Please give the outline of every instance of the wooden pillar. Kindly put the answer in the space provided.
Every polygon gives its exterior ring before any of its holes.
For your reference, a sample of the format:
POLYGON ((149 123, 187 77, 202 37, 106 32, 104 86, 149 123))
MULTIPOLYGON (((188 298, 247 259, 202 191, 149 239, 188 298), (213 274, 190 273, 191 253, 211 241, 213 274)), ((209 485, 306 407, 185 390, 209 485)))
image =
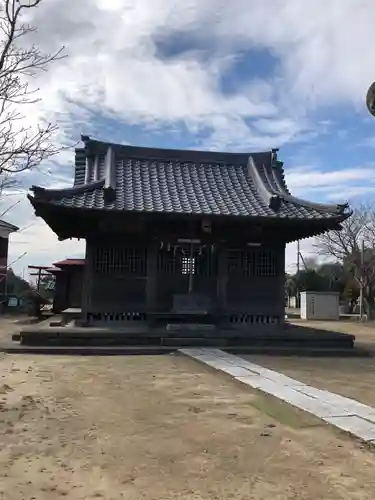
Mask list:
POLYGON ((146 301, 147 311, 151 312, 155 311, 157 304, 156 305, 157 291, 157 264, 158 246, 157 242, 153 241, 148 244, 147 250, 147 270, 146 293, 146 301))
POLYGON ((36 283, 37 292, 40 293, 41 277, 41 268, 38 269, 37 280, 37 285, 36 283))
POLYGON ((55 286, 53 300, 53 308, 54 312, 59 313, 60 313, 63 308, 64 286, 63 277, 64 279, 63 272, 64 271, 60 271, 55 274, 55 286))
POLYGON ((218 275, 217 284, 218 300, 221 312, 227 310, 227 289, 228 275, 227 254, 227 250, 225 246, 221 245, 218 248, 218 275))
POLYGON ((72 285, 71 280, 71 271, 70 266, 65 266, 67 267, 64 267, 62 272, 64 273, 65 281, 65 292, 64 296, 65 304, 65 308, 70 308, 71 306, 70 302, 71 288, 72 285))
POLYGON ((94 256, 95 248, 93 242, 90 240, 86 240, 85 264, 84 267, 83 277, 81 306, 82 310, 81 318, 85 321, 87 320, 87 314, 89 311, 92 304, 92 291, 94 264, 94 256))
POLYGON ((280 318, 280 322, 284 324, 285 314, 285 255, 286 245, 287 244, 283 243, 278 246, 278 254, 279 252, 278 261, 278 284, 279 292, 278 297, 279 303, 277 308, 277 312, 280 318))

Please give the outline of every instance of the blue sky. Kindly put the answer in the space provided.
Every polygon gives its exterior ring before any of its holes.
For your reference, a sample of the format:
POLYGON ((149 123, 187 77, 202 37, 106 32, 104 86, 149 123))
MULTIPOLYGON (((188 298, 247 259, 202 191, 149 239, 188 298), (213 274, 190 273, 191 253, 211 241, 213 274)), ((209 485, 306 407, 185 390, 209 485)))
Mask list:
MULTIPOLYGON (((252 152, 280 147, 279 155, 285 166, 287 180, 293 194, 315 201, 349 201, 354 204, 373 199, 375 190, 375 120, 370 117, 364 103, 367 89, 375 78, 375 54, 373 50, 375 5, 372 0, 318 0, 308 3, 297 0, 214 0, 178 2, 174 0, 89 0, 83 3, 72 0, 43 0, 30 21, 40 28, 33 40, 44 50, 51 51, 64 43, 68 57, 54 65, 37 79, 41 100, 26 116, 29 124, 46 119, 58 123, 60 128, 55 140, 59 143, 74 145, 82 133, 105 140, 146 146, 252 152)), ((59 258, 83 255, 84 243, 75 241, 59 242, 41 219, 36 219, 24 195, 32 184, 61 187, 72 184, 73 147, 35 171, 19 176, 20 187, 2 198, 2 210, 16 202, 20 202, 6 214, 9 221, 19 225, 22 230, 11 237, 11 262, 27 251, 27 255, 13 265, 19 274, 30 264, 48 265, 59 258)), ((295 260, 295 245, 287 248, 287 267, 292 271, 295 260)), ((306 256, 313 252, 313 242, 305 239, 300 247, 306 256)))

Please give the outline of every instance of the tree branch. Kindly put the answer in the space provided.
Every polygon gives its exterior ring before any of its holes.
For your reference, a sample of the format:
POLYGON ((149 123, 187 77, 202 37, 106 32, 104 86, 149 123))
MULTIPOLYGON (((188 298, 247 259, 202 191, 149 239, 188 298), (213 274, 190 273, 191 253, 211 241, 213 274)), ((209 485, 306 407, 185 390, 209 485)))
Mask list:
POLYGON ((22 17, 27 11, 38 7, 43 0, 0 0, 0 28, 3 35, 0 39, 0 174, 13 174, 34 168, 42 161, 60 152, 61 148, 55 145, 51 139, 58 128, 50 122, 44 126, 38 125, 36 127, 22 126, 24 116, 21 111, 23 105, 38 103, 38 88, 30 88, 28 80, 40 72, 48 69, 49 64, 64 57, 64 47, 51 54, 42 52, 33 44, 27 48, 19 42, 26 42, 29 34, 36 31, 36 28, 22 23, 22 17))
POLYGON ((368 204, 362 204, 354 210, 353 215, 342 224, 342 230, 329 232, 317 238, 315 243, 315 247, 321 255, 332 257, 342 263, 347 272, 358 285, 363 285, 367 298, 373 298, 375 289, 375 206, 368 204), (361 253, 362 240, 364 244, 364 254, 362 260, 361 253))

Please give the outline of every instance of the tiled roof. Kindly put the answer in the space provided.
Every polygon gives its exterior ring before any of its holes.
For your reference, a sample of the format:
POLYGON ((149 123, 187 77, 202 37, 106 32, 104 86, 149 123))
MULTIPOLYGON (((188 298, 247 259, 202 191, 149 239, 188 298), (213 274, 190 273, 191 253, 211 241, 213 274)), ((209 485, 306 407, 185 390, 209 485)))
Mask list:
POLYGON ((59 206, 80 209, 91 209, 134 212, 161 212, 186 214, 311 219, 347 217, 346 206, 335 205, 329 206, 309 203, 291 196, 285 183, 282 163, 277 161, 275 150, 263 153, 239 154, 150 149, 108 144, 84 138, 86 148, 76 149, 76 170, 73 188, 60 190, 46 190, 34 187, 34 197, 30 198, 34 205, 38 200, 59 206))
POLYGON ((73 258, 69 258, 58 262, 53 263, 53 266, 58 268, 66 266, 83 266, 85 263, 85 259, 81 258, 76 258, 78 259, 73 258))
POLYGON ((2 229, 11 232, 15 232, 19 230, 20 229, 16 226, 3 220, 0 220, 0 229, 2 229))

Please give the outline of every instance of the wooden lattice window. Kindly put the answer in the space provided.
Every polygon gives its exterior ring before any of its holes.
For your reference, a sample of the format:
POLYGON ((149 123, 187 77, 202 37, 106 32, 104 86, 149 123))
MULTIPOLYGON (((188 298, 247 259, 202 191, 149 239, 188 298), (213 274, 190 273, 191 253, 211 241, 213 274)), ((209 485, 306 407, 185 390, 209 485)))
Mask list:
POLYGON ((232 250, 228 251, 228 275, 238 275, 246 277, 273 277, 277 275, 278 268, 277 263, 277 256, 272 250, 256 250, 232 250))
POLYGON ((208 246, 194 247, 193 250, 187 245, 160 249, 158 253, 158 262, 157 264, 158 272, 164 274, 170 274, 187 275, 192 274, 203 277, 217 276, 217 253, 214 247, 208 246))
POLYGON ((256 276, 272 277, 277 275, 277 259, 275 253, 271 251, 261 251, 254 254, 257 259, 254 259, 253 268, 253 275, 256 276))
POLYGON ((96 249, 94 264, 95 272, 103 274, 122 275, 126 275, 147 276, 147 248, 139 246, 130 247, 118 246, 101 246, 96 249))
POLYGON ((182 257, 181 264, 182 262, 181 274, 185 275, 196 274, 196 262, 194 257, 182 257))

